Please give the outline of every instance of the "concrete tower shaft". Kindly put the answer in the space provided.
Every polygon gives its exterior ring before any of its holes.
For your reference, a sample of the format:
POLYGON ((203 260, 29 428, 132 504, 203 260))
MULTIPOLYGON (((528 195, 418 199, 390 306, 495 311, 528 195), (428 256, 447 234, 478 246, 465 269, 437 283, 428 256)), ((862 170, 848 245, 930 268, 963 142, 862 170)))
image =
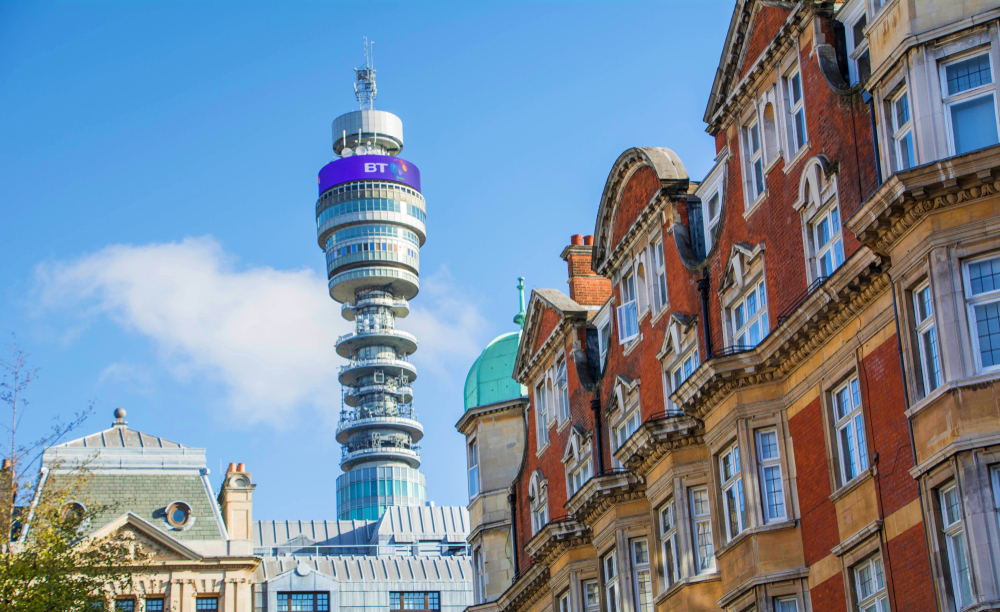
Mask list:
POLYGON ((339 337, 335 351, 349 362, 340 368, 342 403, 337 439, 342 445, 341 467, 346 472, 338 478, 338 518, 376 520, 388 507, 422 505, 426 499, 424 475, 420 472, 419 440, 424 436, 414 408, 412 384, 418 373, 410 358, 419 345, 413 335, 396 328, 396 321, 409 314, 409 302, 419 292, 419 250, 425 239, 425 202, 420 190, 420 171, 411 163, 394 156, 402 149, 402 121, 386 111, 360 110, 340 116, 334 122, 335 153, 342 156, 322 168, 319 174, 319 198, 316 208, 318 240, 326 255, 330 296, 341 304, 342 317, 354 323, 354 331, 339 337))

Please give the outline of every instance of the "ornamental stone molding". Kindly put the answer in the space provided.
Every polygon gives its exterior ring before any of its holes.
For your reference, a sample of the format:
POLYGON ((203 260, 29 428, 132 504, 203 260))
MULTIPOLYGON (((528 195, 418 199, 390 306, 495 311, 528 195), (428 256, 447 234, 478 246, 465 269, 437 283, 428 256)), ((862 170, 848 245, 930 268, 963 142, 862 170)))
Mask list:
POLYGON ((568 513, 577 521, 592 529, 596 520, 614 505, 644 499, 646 486, 645 479, 629 470, 617 470, 611 473, 595 476, 585 483, 582 488, 568 500, 565 507, 568 513))
POLYGON ((572 548, 591 544, 591 531, 589 527, 571 517, 549 522, 525 545, 525 550, 536 564, 549 565, 565 551, 572 548))
POLYGON ((704 444, 704 428, 701 421, 683 413, 679 413, 648 420, 615 452, 615 457, 630 470, 644 478, 666 454, 690 446, 704 444))

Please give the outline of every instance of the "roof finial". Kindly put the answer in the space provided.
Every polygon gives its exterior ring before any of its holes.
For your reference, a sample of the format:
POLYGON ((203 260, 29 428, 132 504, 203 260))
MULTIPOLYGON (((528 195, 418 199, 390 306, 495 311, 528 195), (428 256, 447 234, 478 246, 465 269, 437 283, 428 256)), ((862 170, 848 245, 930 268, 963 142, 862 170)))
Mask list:
POLYGON ((114 427, 126 427, 128 422, 124 420, 127 411, 123 408, 119 407, 114 411, 114 415, 116 419, 113 424, 114 427))
POLYGON ((520 305, 520 309, 512 321, 523 328, 526 315, 524 293, 524 277, 518 277, 519 284, 517 286, 519 291, 520 305))

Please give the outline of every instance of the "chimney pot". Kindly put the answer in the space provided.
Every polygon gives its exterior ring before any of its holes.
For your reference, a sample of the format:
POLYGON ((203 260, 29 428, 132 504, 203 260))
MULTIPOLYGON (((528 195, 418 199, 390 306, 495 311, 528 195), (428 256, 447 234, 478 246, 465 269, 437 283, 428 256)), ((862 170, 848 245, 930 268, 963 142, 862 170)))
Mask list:
POLYGON ((245 470, 245 463, 242 462, 237 465, 236 471, 241 473, 246 471, 245 470))
POLYGON ((592 246, 593 244, 593 235, 588 235, 583 237, 583 244, 586 246, 592 246))
POLYGON ((231 473, 236 471, 236 463, 230 463, 227 469, 227 473, 231 473))
POLYGON ((581 246, 584 244, 584 240, 583 236, 579 234, 571 235, 571 244, 575 246, 581 246))

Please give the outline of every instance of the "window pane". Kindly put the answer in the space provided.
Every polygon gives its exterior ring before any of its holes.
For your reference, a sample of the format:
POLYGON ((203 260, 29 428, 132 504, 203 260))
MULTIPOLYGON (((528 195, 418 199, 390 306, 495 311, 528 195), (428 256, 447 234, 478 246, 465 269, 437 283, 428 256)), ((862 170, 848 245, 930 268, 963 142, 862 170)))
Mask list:
POLYGON ((706 570, 711 567, 714 551, 714 547, 712 539, 711 524, 707 521, 701 521, 696 524, 698 553, 698 559, 699 571, 706 570))
POLYGON ((975 314, 980 355, 983 368, 990 367, 1000 364, 1000 301, 976 306, 974 310, 975 314))
POLYGON ((755 188, 758 196, 762 192, 763 188, 763 169, 761 160, 757 160, 754 164, 754 169, 756 181, 755 188))
POLYGON ((952 128, 956 155, 960 155, 971 151, 998 144, 998 136, 993 96, 987 95, 951 105, 952 128))
POLYGON ((946 66, 946 74, 949 96, 987 84, 992 83, 992 79, 989 58, 984 54, 946 66))
POLYGON ((759 449, 761 460, 764 460, 778 458, 778 449, 777 445, 776 432, 772 431, 760 433, 759 440, 759 449))
POLYGON ((912 132, 908 131, 899 141, 899 170, 905 170, 911 168, 915 162, 912 132))
POLYGON ((867 15, 863 15, 854 25, 852 29, 854 45, 856 48, 864 39, 864 33, 863 31, 867 23, 867 15))
POLYGON ((896 123, 895 129, 900 129, 909 119, 908 96, 904 93, 894 104, 895 107, 896 123))
POLYGON ((800 75, 796 74, 790 79, 792 98, 793 104, 798 102, 801 98, 801 92, 800 75))
POLYGON ((780 467, 776 466, 764 468, 764 474, 766 499, 768 518, 778 518, 784 516, 784 505, 783 490, 780 467))
POLYGON ((146 612, 164 612, 164 599, 146 599, 145 604, 145 608, 146 612))
POLYGON ((804 110, 799 110, 795 115, 795 126, 797 139, 796 144, 798 147, 802 147, 805 143, 805 123, 804 110))
POLYGON ((759 129, 757 124, 755 124, 750 127, 751 145, 751 151, 754 153, 758 151, 760 147, 759 134, 759 129))
POLYGON ((969 271, 971 290, 973 296, 983 293, 992 291, 1000 288, 1000 257, 987 260, 976 262, 969 265, 969 271))

